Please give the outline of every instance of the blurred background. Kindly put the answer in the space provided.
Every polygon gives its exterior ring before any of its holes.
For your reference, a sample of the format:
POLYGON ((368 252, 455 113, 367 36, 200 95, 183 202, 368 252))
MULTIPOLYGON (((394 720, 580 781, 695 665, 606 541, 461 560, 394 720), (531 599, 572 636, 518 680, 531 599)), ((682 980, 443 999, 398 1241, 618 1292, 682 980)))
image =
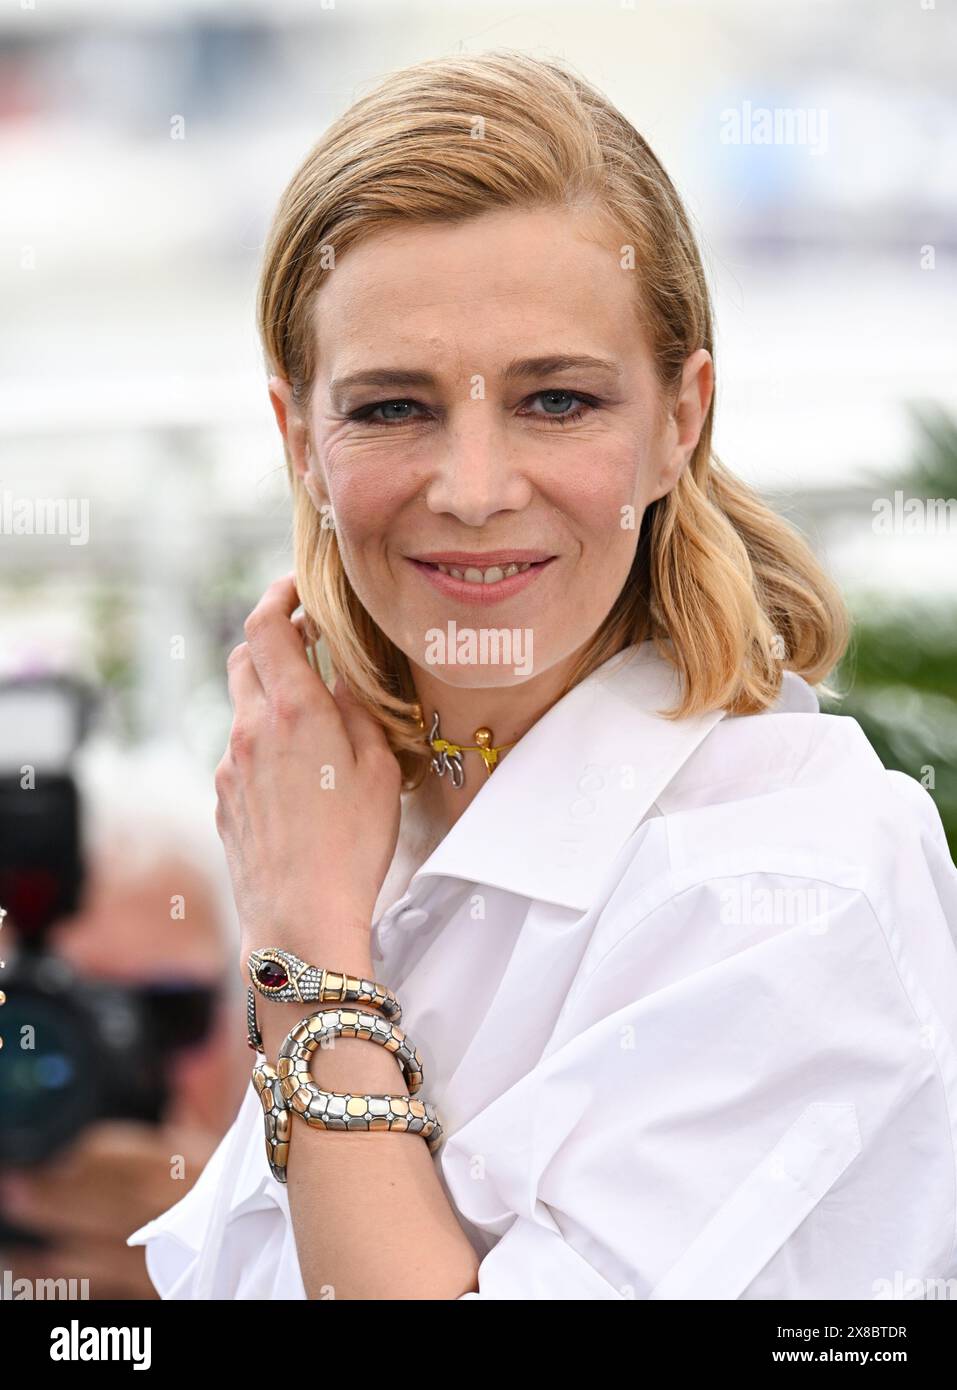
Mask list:
MULTIPOLYGON (((645 136, 671 173, 698 227, 717 312, 716 453, 805 532, 844 588, 857 624, 833 709, 857 717, 883 759, 929 788, 957 850, 957 381, 955 370, 957 146, 954 8, 928 0, 648 0, 490 4, 323 0, 7 0, 0 18, 0 672, 34 682, 0 701, 3 770, 25 760, 4 732, 29 715, 39 763, 73 776, 47 779, 43 813, 65 846, 78 825, 82 843, 72 884, 51 885, 38 863, 20 922, 0 930, 0 958, 29 935, 37 957, 20 1006, 7 988, 0 1033, 19 1034, 16 1007, 62 1030, 18 1078, 0 1052, 7 1117, 0 1162, 13 1168, 46 1155, 50 1180, 0 1185, 0 1269, 92 1277, 94 1297, 150 1297, 140 1250, 124 1247, 125 1234, 184 1195, 232 1118, 248 1080, 249 1054, 237 1034, 236 921, 213 816, 212 774, 230 731, 224 660, 267 582, 292 567, 285 469, 253 323, 258 254, 281 189, 328 122, 392 68, 444 53, 508 46, 562 58, 606 92, 645 136), (67 506, 68 534, 20 534, 22 499, 67 506), (85 1196, 66 1235, 51 1215, 63 1183, 85 1196), (34 1110, 38 1076, 46 1103, 40 1127, 34 1110), (142 1039, 164 1039, 150 1067, 142 1039)), ((9 792, 0 809, 5 860, 17 836, 9 792)))

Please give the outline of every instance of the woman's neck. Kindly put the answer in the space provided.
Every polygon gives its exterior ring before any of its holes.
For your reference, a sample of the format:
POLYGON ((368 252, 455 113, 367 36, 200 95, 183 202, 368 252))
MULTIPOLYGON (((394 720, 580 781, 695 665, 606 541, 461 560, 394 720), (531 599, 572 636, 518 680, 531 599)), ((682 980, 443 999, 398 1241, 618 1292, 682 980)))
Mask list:
MULTIPOLYGON (((560 697, 565 683, 578 656, 577 652, 541 673, 515 685, 471 688, 452 686, 438 679, 430 670, 413 667, 416 696, 421 706, 426 734, 431 730, 434 712, 439 712, 439 736, 457 744, 475 744, 475 731, 482 727, 490 729, 492 747, 516 743, 560 697)), ((430 768, 415 795, 422 815, 438 834, 447 833, 490 777, 481 754, 468 750, 462 754, 464 784, 455 788, 449 771, 440 777, 430 768)), ((499 753, 499 763, 509 756, 511 748, 499 753)))

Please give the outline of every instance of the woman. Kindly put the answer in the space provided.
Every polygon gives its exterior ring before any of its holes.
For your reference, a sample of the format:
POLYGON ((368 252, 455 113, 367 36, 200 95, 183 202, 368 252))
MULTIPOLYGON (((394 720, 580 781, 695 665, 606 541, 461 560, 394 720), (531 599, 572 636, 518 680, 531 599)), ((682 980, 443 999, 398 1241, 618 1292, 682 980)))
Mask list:
POLYGON ((711 452, 714 388, 711 308, 696 244, 675 189, 645 142, 603 97, 559 65, 504 51, 428 62, 394 74, 329 128, 286 189, 263 257, 259 320, 295 503, 295 573, 267 589, 228 664, 235 725, 217 776, 219 820, 243 928, 240 968, 254 979, 256 1075, 234 1125, 188 1195, 129 1239, 146 1245, 151 1276, 164 1298, 861 1298, 954 1272, 957 1095, 957 878, 931 796, 912 778, 885 771, 854 720, 820 714, 815 691, 847 644, 842 602, 801 539, 723 468, 711 452), (284 982, 306 964, 366 980, 366 1035, 298 1025, 331 1008, 284 982), (394 1099, 387 1130, 324 1128, 331 1095, 394 1099), (395 995, 412 1062, 369 1042, 393 1026, 395 995), (331 690, 317 676, 303 639, 320 633, 319 659, 339 675, 331 690))

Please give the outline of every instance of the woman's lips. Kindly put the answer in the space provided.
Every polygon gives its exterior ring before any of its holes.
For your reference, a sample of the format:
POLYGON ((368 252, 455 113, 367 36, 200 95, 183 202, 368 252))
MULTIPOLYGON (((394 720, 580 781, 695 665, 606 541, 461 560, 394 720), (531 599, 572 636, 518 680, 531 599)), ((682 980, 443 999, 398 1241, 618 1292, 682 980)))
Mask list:
POLYGON ((432 565, 406 557, 411 565, 423 575, 438 591, 447 597, 467 604, 484 606, 503 601, 517 594, 535 582, 539 575, 549 567, 557 557, 553 556, 544 561, 533 563, 524 571, 490 584, 480 584, 458 579, 443 573, 432 565))

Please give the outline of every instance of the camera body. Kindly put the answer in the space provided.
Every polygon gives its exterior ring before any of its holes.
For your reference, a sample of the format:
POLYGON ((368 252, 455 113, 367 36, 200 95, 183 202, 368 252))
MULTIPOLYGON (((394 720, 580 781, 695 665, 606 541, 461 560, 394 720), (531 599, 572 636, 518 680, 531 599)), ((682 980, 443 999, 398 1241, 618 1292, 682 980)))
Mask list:
POLYGON ((127 1118, 156 1123, 161 1117, 168 1098, 163 1052, 152 1035, 150 1002, 147 991, 80 976, 67 961, 43 950, 24 952, 4 974, 7 997, 3 1015, 4 1061, 0 1074, 0 1165, 33 1165, 53 1156, 91 1123, 105 1118, 127 1118))

